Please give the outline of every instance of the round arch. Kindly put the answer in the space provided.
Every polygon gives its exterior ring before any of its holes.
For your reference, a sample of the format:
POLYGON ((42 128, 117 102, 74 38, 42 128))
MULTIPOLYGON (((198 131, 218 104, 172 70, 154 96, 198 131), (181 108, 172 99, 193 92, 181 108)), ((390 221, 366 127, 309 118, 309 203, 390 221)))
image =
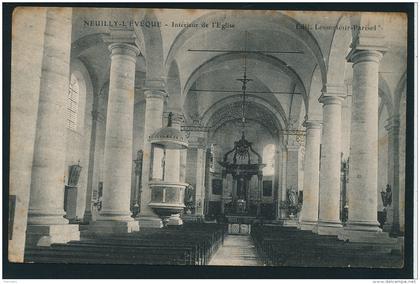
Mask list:
MULTIPOLYGON (((327 80, 328 84, 344 84, 345 76, 345 64, 346 56, 350 46, 352 39, 352 35, 351 31, 346 31, 335 29, 334 32, 330 47, 327 66, 327 80)), ((337 22, 337 26, 350 26, 350 19, 346 16, 341 16, 337 22)))
MULTIPOLYGON (((323 83, 325 84, 327 80, 326 73, 326 66, 321 49, 316 39, 312 33, 306 29, 295 29, 296 25, 300 23, 292 18, 280 12, 275 14, 270 13, 270 17, 266 17, 259 13, 253 13, 247 14, 247 18, 257 22, 262 28, 279 30, 284 32, 288 35, 305 45, 310 51, 315 58, 321 69, 322 79, 323 83)), ((177 36, 171 46, 165 61, 165 65, 167 69, 175 58, 178 51, 186 42, 196 34, 198 30, 191 28, 184 28, 177 36)), ((237 11, 217 11, 215 12, 211 12, 200 17, 193 21, 193 24, 198 24, 204 22, 211 22, 222 21, 227 18, 240 21, 243 20, 242 13, 238 13, 237 11)), ((204 32, 202 29, 198 31, 204 32)))
MULTIPOLYGON (((141 51, 146 59, 146 81, 160 81, 165 75, 164 69, 163 54, 163 44, 161 32, 159 27, 148 27, 143 26, 139 27, 135 27, 134 30, 138 40, 138 44, 141 51)), ((158 22, 156 15, 149 8, 144 15, 143 20, 153 22, 158 22)))
MULTIPOLYGON (((263 62, 270 65, 274 67, 280 71, 288 75, 297 85, 302 91, 305 103, 305 107, 307 107, 306 99, 307 95, 306 90, 302 81, 299 75, 289 66, 283 61, 274 56, 258 53, 246 54, 247 58, 248 58, 263 62)), ((183 90, 184 97, 186 95, 193 84, 198 78, 205 70, 226 62, 229 61, 240 59, 243 57, 244 53, 226 53, 214 57, 209 60, 205 62, 195 69, 187 80, 183 90)))
MULTIPOLYGON (((280 131, 286 128, 286 115, 283 109, 275 109, 270 103, 263 99, 259 97, 251 95, 247 95, 247 100, 252 103, 259 105, 267 110, 269 113, 275 117, 275 120, 278 127, 277 129, 280 131)), ((227 105, 238 102, 242 101, 242 97, 239 93, 238 95, 233 95, 225 98, 215 103, 206 110, 202 116, 202 119, 201 119, 203 126, 208 126, 209 122, 214 114, 221 109, 227 105)))
POLYGON ((166 85, 167 91, 169 95, 168 99, 168 103, 167 107, 175 111, 181 111, 182 107, 181 88, 179 74, 179 70, 178 65, 176 61, 173 61, 167 75, 166 80, 166 85))
POLYGON ((406 94, 407 80, 407 75, 406 70, 403 75, 401 77, 399 81, 395 90, 395 97, 394 95, 395 100, 394 102, 395 108, 393 113, 396 115, 399 115, 401 111, 400 112, 400 107, 402 99, 406 94))
POLYGON ((391 116, 393 112, 393 105, 392 98, 392 94, 388 85, 386 81, 382 75, 380 73, 378 83, 379 84, 378 89, 379 89, 378 94, 381 99, 381 101, 384 101, 386 107, 388 112, 389 116, 391 116))

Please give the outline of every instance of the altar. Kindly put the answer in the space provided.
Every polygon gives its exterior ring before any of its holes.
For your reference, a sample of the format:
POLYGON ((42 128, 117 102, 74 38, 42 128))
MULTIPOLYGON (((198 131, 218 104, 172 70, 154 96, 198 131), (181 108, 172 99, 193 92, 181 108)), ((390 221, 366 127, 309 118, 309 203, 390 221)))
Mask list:
POLYGON ((262 169, 266 166, 262 162, 262 157, 252 147, 252 143, 246 140, 244 132, 242 132, 242 138, 234 143, 234 148, 226 153, 223 158, 223 160, 218 163, 223 167, 222 174, 223 185, 222 190, 221 212, 225 217, 228 223, 228 232, 234 234, 249 234, 251 229, 251 225, 257 221, 261 214, 262 188, 262 182, 263 178, 262 169), (251 179, 257 178, 256 188, 251 188, 251 179), (251 191, 256 192, 256 196, 251 199, 251 191), (228 176, 231 176, 232 183, 227 182, 228 176))

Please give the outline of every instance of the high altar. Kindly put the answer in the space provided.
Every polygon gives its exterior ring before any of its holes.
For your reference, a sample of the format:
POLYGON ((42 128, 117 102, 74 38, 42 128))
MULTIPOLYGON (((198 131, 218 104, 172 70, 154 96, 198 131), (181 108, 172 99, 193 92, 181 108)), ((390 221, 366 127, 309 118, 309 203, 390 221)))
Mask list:
POLYGON ((219 163, 223 168, 222 172, 223 184, 222 198, 221 213, 225 215, 228 221, 230 233, 249 233, 250 229, 250 224, 254 222, 261 212, 262 186, 263 174, 262 169, 266 166, 262 162, 262 157, 252 147, 252 143, 245 139, 245 135, 243 131, 241 139, 235 142, 233 149, 227 152, 219 163), (256 190, 250 187, 250 182, 253 176, 257 176, 258 179, 256 192, 258 197, 252 203, 250 196, 251 191, 256 190), (228 174, 232 176, 234 182, 228 183, 227 179, 228 174), (256 206, 256 212, 250 208, 256 206), (251 161, 256 158, 257 163, 251 161), (231 192, 231 197, 226 194, 231 192), (233 188, 228 188, 230 184, 233 188))

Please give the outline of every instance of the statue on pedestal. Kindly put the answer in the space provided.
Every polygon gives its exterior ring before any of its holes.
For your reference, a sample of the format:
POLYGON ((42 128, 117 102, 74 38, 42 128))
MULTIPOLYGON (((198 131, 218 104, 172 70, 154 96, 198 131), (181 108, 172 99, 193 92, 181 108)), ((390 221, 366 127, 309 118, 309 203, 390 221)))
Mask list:
POLYGON ((289 214, 290 217, 295 217, 299 210, 298 194, 297 190, 292 187, 289 187, 287 190, 287 199, 289 214))
POLYGON ((386 187, 386 191, 381 191, 381 196, 383 205, 385 208, 391 205, 392 203, 392 190, 389 184, 387 184, 386 187))
POLYGON ((194 203, 194 193, 195 191, 192 185, 189 184, 185 189, 184 203, 186 207, 185 208, 187 214, 191 214, 193 209, 195 208, 194 203))

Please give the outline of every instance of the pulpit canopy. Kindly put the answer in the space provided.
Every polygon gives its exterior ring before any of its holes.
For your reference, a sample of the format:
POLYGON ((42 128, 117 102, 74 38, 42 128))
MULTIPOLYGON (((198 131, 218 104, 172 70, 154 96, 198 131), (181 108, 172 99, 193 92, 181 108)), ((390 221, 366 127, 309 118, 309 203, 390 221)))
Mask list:
POLYGON ((149 137, 149 141, 153 144, 157 144, 162 146, 166 149, 186 149, 188 146, 188 141, 186 137, 183 132, 182 132, 176 128, 172 127, 172 113, 170 113, 168 119, 168 125, 165 127, 158 130, 153 134, 149 137))

